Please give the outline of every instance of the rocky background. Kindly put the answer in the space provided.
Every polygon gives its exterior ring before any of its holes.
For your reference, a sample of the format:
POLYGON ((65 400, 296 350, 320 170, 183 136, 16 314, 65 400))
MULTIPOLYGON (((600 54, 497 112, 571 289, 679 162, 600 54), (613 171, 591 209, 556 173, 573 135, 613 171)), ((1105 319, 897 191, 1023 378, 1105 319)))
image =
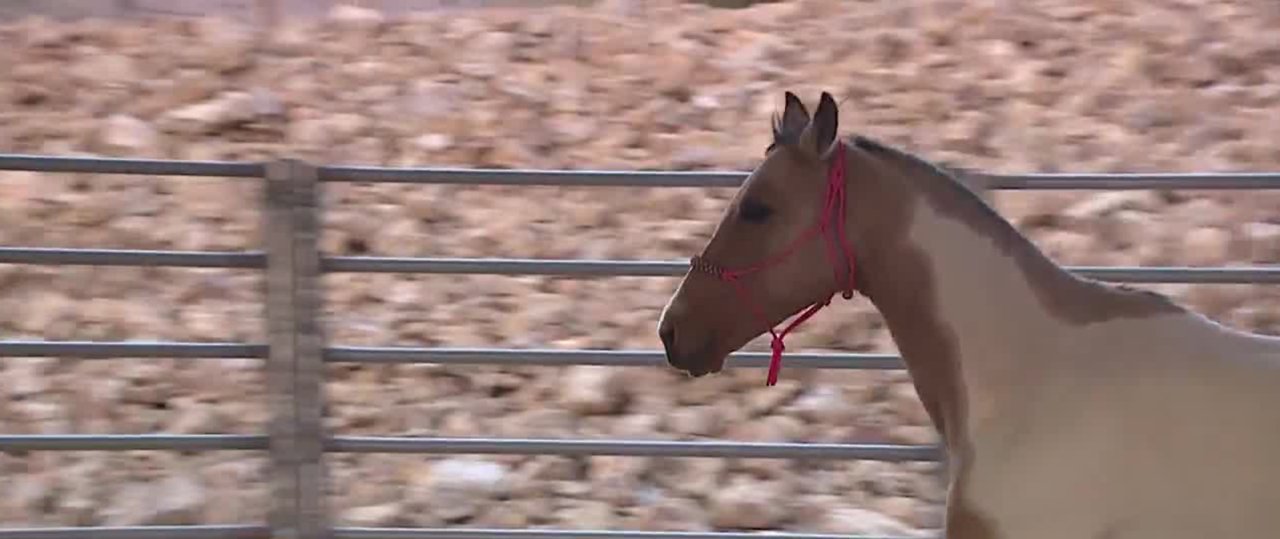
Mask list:
MULTIPOLYGON (((0 27, 0 152, 237 160, 287 155, 343 164, 596 169, 747 169, 761 156, 785 88, 811 101, 825 88, 843 100, 843 131, 867 133, 944 163, 1001 172, 1280 171, 1280 7, 1272 0, 1202 2, 1079 0, 996 1, 804 0, 732 10, 650 1, 641 14, 617 2, 590 8, 468 11, 393 20, 356 7, 266 36, 217 20, 13 22, 0 27)), ((931 464, 646 458, 459 457, 332 455, 333 505, 340 524, 706 530, 766 529, 879 534, 929 533, 940 525, 941 491, 931 464)), ((332 365, 327 424, 338 434, 579 437, 929 443, 935 438, 904 372, 817 373, 790 368, 776 388, 765 388, 761 369, 738 369, 694 382, 663 368, 509 368, 332 365)), ((333 254, 683 259, 704 242, 732 190, 454 187, 327 185, 325 249, 333 254)), ((655 319, 677 280, 340 274, 326 277, 328 329, 333 343, 357 345, 656 348, 655 319)), ((261 363, 235 360, 6 360, 0 363, 0 431, 11 433, 259 433, 266 419, 261 363)), ((101 525, 253 522, 265 518, 264 459, 250 452, 0 454, 0 525, 101 525)), ((0 338, 262 342, 261 278, 249 271, 0 266, 0 338)), ((258 183, 243 180, 0 172, 0 243, 7 245, 214 250, 256 249, 261 244, 258 183)), ((999 209, 1063 264, 1240 265, 1280 262, 1280 204, 1272 192, 999 192, 999 209)), ((1280 334, 1280 288, 1242 285, 1154 286, 1225 324, 1280 334)), ((837 304, 788 341, 792 350, 894 352, 892 341, 865 300, 837 304)))

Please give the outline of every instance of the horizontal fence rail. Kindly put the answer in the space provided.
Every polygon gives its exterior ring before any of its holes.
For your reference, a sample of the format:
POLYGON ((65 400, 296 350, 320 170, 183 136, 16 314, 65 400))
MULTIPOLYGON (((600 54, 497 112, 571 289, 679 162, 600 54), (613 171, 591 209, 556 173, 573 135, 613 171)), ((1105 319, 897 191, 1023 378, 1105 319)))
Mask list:
MULTIPOLYGON (((440 167, 402 168, 361 166, 319 166, 315 169, 321 182, 333 182, 546 186, 557 186, 730 188, 740 186, 749 174, 742 171, 667 171, 481 169, 440 167)), ((1057 190, 1138 190, 1146 189, 1247 190, 1280 190, 1280 172, 1225 172, 1221 173, 1103 173, 969 174, 981 177, 989 188, 1004 190, 1048 189, 1057 190)), ((82 157, 59 157, 0 153, 0 170, 59 172, 260 178, 265 174, 265 164, 248 162, 189 161, 82 157)))
MULTIPOLYGON (((328 182, 347 182, 533 186, 730 188, 739 187, 749 175, 745 172, 727 171, 638 171, 472 169, 450 168, 393 168, 336 166, 319 168, 320 180, 328 182)), ((1165 173, 1161 174, 1024 174, 1020 175, 976 174, 989 182, 989 188, 1009 190, 1131 190, 1154 189, 1245 190, 1280 189, 1280 173, 1165 173)))
POLYGON ((111 158, 107 157, 61 157, 13 154, 0 154, 0 170, 15 170, 19 171, 142 175, 248 178, 262 178, 265 173, 265 165, 261 163, 241 162, 197 161, 111 158))
POLYGON ((597 277, 667 277, 683 275, 689 267, 688 261, 626 260, 517 259, 473 258, 414 258, 331 256, 323 260, 323 268, 329 272, 360 273, 412 273, 445 274, 530 275, 597 277))
POLYGON ((711 532, 616 531, 600 530, 552 530, 544 529, 522 530, 479 528, 379 528, 341 527, 335 529, 333 539, 767 539, 904 539, 900 537, 888 536, 816 534, 807 533, 711 532))
POLYGON ((777 459, 868 460, 897 462, 938 460, 941 455, 937 447, 886 444, 761 443, 717 441, 713 442, 637 440, 589 440, 454 438, 340 436, 331 438, 326 444, 326 449, 333 452, 368 453, 538 455, 579 456, 690 457, 777 459))
POLYGON ((154 358, 209 359, 266 359, 267 346, 237 343, 189 343, 167 342, 102 342, 80 341, 0 341, 0 357, 75 357, 83 359, 154 358))
MULTIPOLYGON (((675 277, 685 275, 689 266, 688 261, 464 258, 413 257, 328 256, 321 259, 322 270, 336 273, 394 273, 557 276, 572 277, 675 277)), ((11 264, 260 269, 266 266, 265 254, 253 252, 209 252, 0 247, 0 263, 11 264)), ((1113 282, 1144 283, 1237 284, 1280 283, 1280 267, 1120 267, 1064 266, 1068 270, 1087 277, 1113 282)))
POLYGON ((1101 174, 1046 173, 1042 174, 1012 175, 991 174, 983 175, 990 182, 988 189, 1009 190, 1146 190, 1150 189, 1171 190, 1271 190, 1280 189, 1280 173, 1157 173, 1149 174, 1127 173, 1101 174))
POLYGON ((694 172, 688 171, 600 171, 483 169, 439 168, 394 168, 336 166, 319 168, 320 180, 327 182, 348 182, 517 186, 627 187, 731 188, 739 186, 747 177, 746 173, 727 171, 694 172))
MULTIPOLYGON (((319 275, 323 272, 524 275, 576 277, 678 277, 689 271, 687 261, 343 256, 322 256, 317 243, 320 208, 317 186, 325 182, 535 186, 735 188, 748 177, 743 171, 673 171, 541 170, 311 166, 298 161, 246 162, 186 161, 0 154, 0 170, 66 173, 135 174, 181 177, 251 178, 266 182, 260 202, 267 220, 263 250, 235 252, 68 248, 0 247, 0 264, 69 265, 240 269, 266 270, 268 343, 0 341, 0 357, 151 358, 231 358, 264 360, 273 418, 265 435, 108 434, 0 435, 0 452, 152 450, 187 451, 248 450, 269 452, 272 507, 267 525, 55 528, 0 528, 0 539, 200 539, 255 539, 275 536, 302 539, 738 539, 765 537, 784 539, 836 539, 836 535, 789 533, 694 532, 528 529, 331 527, 323 496, 321 453, 459 454, 804 459, 858 459, 902 462, 944 460, 944 448, 924 445, 593 439, 527 439, 376 436, 329 436, 319 426, 323 365, 338 362, 374 364, 425 363, 448 365, 652 367, 666 364, 661 350, 590 350, 326 346, 319 322, 319 275)), ((963 180, 975 190, 1124 190, 1147 189, 1231 190, 1280 190, 1280 173, 1063 174, 987 174, 963 170, 963 180)), ((1196 267, 1115 267, 1067 266, 1068 271, 1107 282, 1204 284, 1280 283, 1280 266, 1196 267)), ((897 354, 800 353, 786 359, 793 368, 836 369, 902 369, 905 365, 897 354)), ((767 353, 736 352, 725 368, 767 367, 767 353)))
MULTIPOLYGON (((580 277, 668 277, 683 276, 690 266, 687 261, 524 259, 366 257, 328 257, 323 260, 324 269, 329 272, 368 273, 476 274, 493 275, 534 275, 580 277)), ((1195 267, 1121 267, 1063 266, 1068 270, 1083 276, 1112 282, 1249 284, 1266 283, 1280 283, 1280 266, 1199 268, 1195 267)))
MULTIPOLYGON (((364 257, 334 256, 322 258, 322 267, 326 272, 521 275, 600 277, 671 277, 683 275, 689 269, 686 261, 628 260, 594 260, 364 257)), ((235 253, 0 247, 0 263, 11 264, 211 268, 238 268, 259 269, 265 267, 265 256, 260 253, 247 252, 235 253)), ((1280 283, 1280 267, 1111 267, 1065 266, 1069 270, 1084 276, 1112 282, 1245 284, 1280 283)))
MULTIPOLYGON (((661 366, 665 361, 662 351, 626 350, 468 348, 374 347, 333 346, 324 349, 324 360, 332 362, 382 364, 418 364, 512 366, 568 366, 585 365, 627 367, 661 366)), ((228 343, 34 341, 0 341, 0 357, 25 357, 30 358, 73 357, 87 359, 152 358, 213 359, 265 359, 268 350, 266 345, 228 343)), ((899 356, 889 354, 817 353, 799 353, 788 356, 788 365, 797 368, 822 369, 861 369, 890 370, 904 367, 899 356)), ((763 353, 739 352, 730 355, 725 368, 753 368, 767 366, 768 355, 763 353)))
MULTIPOLYGON (((336 527, 330 535, 331 539, 763 539, 902 539, 889 536, 861 536, 797 533, 699 532, 663 532, 588 530, 564 530, 544 529, 522 530, 477 528, 388 528, 336 527)), ((149 526, 145 527, 108 527, 0 529, 0 539, 267 539, 271 537, 270 528, 254 526, 149 526)))
MULTIPOLYGON (((389 437, 338 436, 326 439, 326 451, 350 453, 462 454, 519 455, 675 457, 706 457, 727 458, 852 460, 907 461, 935 461, 941 456, 937 447, 888 444, 843 444, 669 441, 659 440, 591 440, 389 437)), ((31 451, 111 451, 134 450, 191 451, 232 450, 262 450, 267 448, 267 437, 255 435, 171 435, 167 434, 111 435, 76 434, 72 435, 0 435, 0 451, 12 452, 31 451)))
POLYGON ((1117 283, 1186 284, 1269 284, 1280 283, 1280 266, 1228 267, 1199 268, 1193 267, 1094 267, 1064 266, 1067 270, 1072 271, 1082 276, 1117 283))
POLYGON ((113 451, 136 450, 191 451, 233 450, 263 450, 267 448, 268 436, 254 435, 185 435, 151 434, 126 435, 122 434, 103 435, 76 434, 72 435, 0 435, 0 451, 113 451))
MULTIPOLYGON (((662 351, 624 350, 464 348, 368 347, 334 346, 326 349, 325 360, 331 362, 386 364, 403 363, 420 363, 452 365, 555 366, 576 366, 581 365, 627 367, 649 367, 665 365, 665 357, 662 351)), ((899 355, 889 354, 812 353, 797 353, 786 356, 788 368, 886 370, 904 368, 899 355)), ((764 353, 739 352, 729 355, 725 368, 758 368, 768 366, 769 355, 764 353)))
POLYGON ((271 529, 265 526, 237 525, 193 525, 187 526, 94 527, 70 527, 18 528, 0 529, 0 539, 271 539, 271 529))
POLYGON ((265 254, 253 252, 217 252, 95 249, 57 248, 0 247, 0 264, 123 266, 148 267, 223 268, 263 269, 266 264, 265 254))

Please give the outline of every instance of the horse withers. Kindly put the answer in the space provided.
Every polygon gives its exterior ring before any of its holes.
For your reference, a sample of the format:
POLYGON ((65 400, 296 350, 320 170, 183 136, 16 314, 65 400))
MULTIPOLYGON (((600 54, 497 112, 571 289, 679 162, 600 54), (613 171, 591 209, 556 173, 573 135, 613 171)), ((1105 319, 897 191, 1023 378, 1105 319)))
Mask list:
POLYGON ((837 103, 824 91, 813 115, 793 93, 786 92, 784 112, 773 121, 773 144, 731 201, 711 237, 663 311, 658 331, 670 365, 697 377, 720 371, 728 355, 763 333, 773 333, 774 377, 785 333, 774 326, 803 310, 797 321, 815 313, 838 293, 865 295, 884 318, 919 395, 946 448, 949 477, 945 531, 947 539, 1183 539, 1280 537, 1280 339, 1232 329, 1182 307, 1161 294, 1085 279, 1056 264, 949 171, 916 156, 862 136, 840 139, 837 103))

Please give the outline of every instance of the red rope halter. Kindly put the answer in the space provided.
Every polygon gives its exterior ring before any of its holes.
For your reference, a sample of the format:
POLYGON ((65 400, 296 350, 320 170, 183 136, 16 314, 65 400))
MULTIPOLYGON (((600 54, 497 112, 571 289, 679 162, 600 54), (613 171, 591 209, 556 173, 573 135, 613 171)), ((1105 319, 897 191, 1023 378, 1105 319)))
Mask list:
MULTIPOLYGON (((836 250, 842 251, 848 267, 847 283, 842 292, 843 299, 852 299, 855 284, 854 259, 852 251, 846 240, 844 229, 846 210, 845 156, 844 147, 836 148, 829 171, 823 211, 814 225, 792 242, 788 248, 752 266, 735 270, 727 270, 708 261, 699 254, 691 258, 691 268, 731 284, 742 301, 747 304, 755 316, 769 326, 763 312, 751 299, 749 294, 740 281, 742 277, 774 265, 794 253, 802 244, 818 234, 825 236, 831 231, 835 236, 827 239, 827 251, 836 282, 840 282, 840 271, 836 250)), ((768 372, 767 385, 772 386, 776 384, 781 365, 781 359, 785 346, 783 340, 786 335, 831 302, 834 293, 825 300, 812 304, 779 333, 770 325, 772 355, 768 372)))

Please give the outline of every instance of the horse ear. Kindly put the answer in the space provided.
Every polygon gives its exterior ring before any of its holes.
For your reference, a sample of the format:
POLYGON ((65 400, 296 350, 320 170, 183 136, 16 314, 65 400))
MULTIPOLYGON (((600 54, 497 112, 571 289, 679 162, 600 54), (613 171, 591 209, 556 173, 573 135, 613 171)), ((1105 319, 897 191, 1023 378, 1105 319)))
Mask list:
POLYGON ((827 156, 836 140, 839 126, 838 107, 834 99, 828 92, 824 91, 821 95, 819 104, 809 128, 811 132, 809 138, 814 146, 810 146, 817 155, 823 157, 827 156))
POLYGON ((780 119, 775 120, 774 133, 775 144, 794 142, 810 122, 810 115, 808 110, 797 96, 792 91, 786 91, 784 97, 785 101, 784 110, 780 119))

